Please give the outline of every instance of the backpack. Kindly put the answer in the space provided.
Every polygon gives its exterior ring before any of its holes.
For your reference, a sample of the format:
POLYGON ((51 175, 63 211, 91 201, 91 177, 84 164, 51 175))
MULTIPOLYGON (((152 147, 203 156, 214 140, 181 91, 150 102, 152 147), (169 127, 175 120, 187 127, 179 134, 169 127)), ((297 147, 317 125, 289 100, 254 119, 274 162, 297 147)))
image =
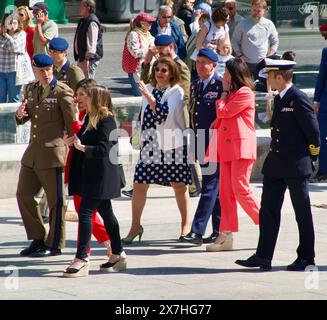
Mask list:
MULTIPOLYGON (((127 44, 127 38, 125 41, 122 57, 122 68, 124 72, 129 73, 135 73, 137 68, 139 64, 140 58, 136 58, 129 52, 127 44)), ((140 48, 142 48, 142 44, 140 35, 137 31, 138 39, 139 37, 140 48)))

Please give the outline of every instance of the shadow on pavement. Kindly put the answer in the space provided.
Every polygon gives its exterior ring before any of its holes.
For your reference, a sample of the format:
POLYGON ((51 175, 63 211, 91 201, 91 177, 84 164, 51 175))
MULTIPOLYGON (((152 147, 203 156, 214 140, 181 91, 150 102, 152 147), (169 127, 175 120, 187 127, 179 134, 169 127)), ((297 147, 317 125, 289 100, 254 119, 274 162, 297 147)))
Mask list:
POLYGON ((23 226, 23 223, 21 217, 0 217, 0 224, 11 224, 23 226))

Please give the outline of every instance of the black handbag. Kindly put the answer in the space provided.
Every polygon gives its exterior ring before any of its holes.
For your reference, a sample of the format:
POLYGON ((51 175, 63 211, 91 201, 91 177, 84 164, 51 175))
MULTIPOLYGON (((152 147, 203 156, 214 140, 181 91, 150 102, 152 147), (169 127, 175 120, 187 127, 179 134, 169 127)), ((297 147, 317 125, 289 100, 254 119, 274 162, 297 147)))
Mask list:
POLYGON ((120 180, 120 188, 123 189, 126 185, 126 181, 124 172, 123 167, 123 165, 122 164, 118 164, 118 169, 120 180))

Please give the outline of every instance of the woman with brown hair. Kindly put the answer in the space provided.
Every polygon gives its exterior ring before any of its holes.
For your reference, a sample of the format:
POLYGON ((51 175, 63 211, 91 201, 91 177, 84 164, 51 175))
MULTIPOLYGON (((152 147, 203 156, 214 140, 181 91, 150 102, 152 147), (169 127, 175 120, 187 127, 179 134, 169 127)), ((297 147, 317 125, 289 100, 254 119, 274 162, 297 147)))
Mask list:
POLYGON ((92 227, 91 218, 95 209, 97 209, 103 219, 106 230, 111 237, 112 253, 109 258, 108 262, 101 265, 100 270, 106 272, 117 272, 126 269, 126 256, 123 250, 120 236, 119 225, 113 211, 110 199, 120 197, 120 175, 115 154, 118 150, 117 145, 117 129, 113 107, 109 90, 102 86, 95 86, 88 89, 85 101, 88 111, 83 124, 77 135, 66 139, 67 144, 74 143, 74 150, 79 156, 79 160, 82 164, 80 172, 76 172, 75 176, 71 174, 69 183, 72 183, 74 179, 80 179, 81 183, 80 192, 82 199, 78 212, 79 218, 79 239, 76 257, 69 266, 63 273, 64 277, 78 277, 87 276, 90 264, 87 252, 92 231, 92 227))
POLYGON ((169 185, 173 187, 177 203, 181 216, 181 235, 185 235, 189 232, 188 209, 189 197, 187 185, 192 183, 191 172, 187 162, 187 150, 183 135, 185 124, 183 112, 183 102, 184 92, 182 88, 178 85, 180 76, 178 67, 172 59, 167 57, 160 57, 153 65, 150 84, 146 85, 140 81, 140 90, 143 95, 141 114, 140 120, 142 133, 141 136, 141 147, 139 160, 136 166, 134 178, 132 202, 132 225, 128 234, 122 241, 126 244, 130 244, 138 236, 140 242, 143 232, 143 228, 141 224, 141 217, 146 201, 147 191, 150 184, 169 185))
MULTIPOLYGON (((81 193, 82 178, 80 174, 82 163, 80 159, 81 154, 77 152, 73 152, 75 147, 71 146, 68 153, 65 169, 65 184, 69 184, 69 194, 73 196, 75 211, 78 212, 82 198, 81 193), (69 179, 70 175, 74 178, 69 179)), ((84 79, 78 83, 75 92, 75 101, 78 105, 79 115, 78 114, 79 121, 74 122, 71 128, 73 133, 77 134, 81 128, 87 113, 87 107, 86 103, 87 99, 87 90, 97 85, 96 81, 92 79, 84 79)), ((107 256, 110 257, 111 251, 110 240, 102 220, 101 219, 98 212, 95 210, 92 216, 92 234, 100 244, 103 244, 107 250, 107 256)), ((90 247, 88 249, 88 254, 92 253, 90 247)))
POLYGON ((216 251, 231 250, 233 243, 232 232, 238 232, 237 201, 256 225, 259 224, 259 210, 260 206, 258 201, 254 196, 249 184, 252 168, 256 158, 256 151, 257 147, 255 129, 255 100, 253 90, 254 86, 252 80, 250 71, 246 63, 239 59, 231 59, 226 62, 226 66, 223 78, 223 88, 227 95, 216 101, 217 113, 217 119, 212 126, 216 133, 211 140, 208 149, 208 158, 212 161, 218 160, 220 164, 220 183, 219 187, 220 193, 221 217, 219 235, 215 243, 207 246, 207 251, 216 251))
POLYGON ((216 51, 217 43, 218 38, 225 38, 226 42, 230 42, 229 33, 229 29, 227 23, 229 20, 229 13, 228 8, 222 7, 216 9, 211 16, 211 20, 203 24, 199 33, 197 37, 196 44, 196 48, 198 51, 202 48, 209 48, 216 51))
POLYGON ((22 6, 18 7, 18 17, 20 24, 21 22, 22 27, 26 34, 26 49, 29 56, 31 60, 32 60, 34 53, 34 46, 33 42, 34 32, 35 28, 33 22, 33 17, 31 12, 27 6, 22 6))
POLYGON ((5 14, 2 19, 0 33, 0 103, 13 102, 18 102, 20 99, 19 95, 22 85, 16 85, 17 67, 17 62, 18 56, 24 54, 26 49, 26 34, 22 29, 17 19, 13 15, 5 14))

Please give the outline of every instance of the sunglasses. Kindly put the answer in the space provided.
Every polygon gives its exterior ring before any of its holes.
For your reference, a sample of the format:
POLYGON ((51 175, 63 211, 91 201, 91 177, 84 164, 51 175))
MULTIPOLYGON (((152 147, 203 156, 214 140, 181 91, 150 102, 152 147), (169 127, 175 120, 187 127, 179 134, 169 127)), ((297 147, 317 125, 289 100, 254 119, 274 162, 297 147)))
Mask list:
POLYGON ((166 68, 162 68, 156 67, 154 68, 155 72, 160 72, 164 74, 168 72, 168 69, 166 68))
POLYGON ((163 20, 164 19, 172 19, 172 16, 161 16, 163 20))
POLYGON ((19 13, 20 18, 21 17, 24 17, 24 14, 23 13, 19 13))

